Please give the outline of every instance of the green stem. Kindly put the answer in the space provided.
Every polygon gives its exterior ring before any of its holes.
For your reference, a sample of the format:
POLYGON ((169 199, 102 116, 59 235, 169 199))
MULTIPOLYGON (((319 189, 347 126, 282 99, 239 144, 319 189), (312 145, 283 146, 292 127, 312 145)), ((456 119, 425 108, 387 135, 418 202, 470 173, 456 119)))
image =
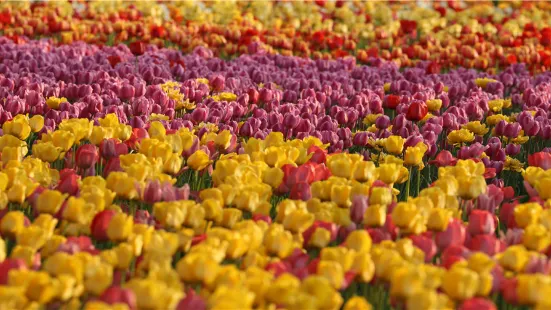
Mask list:
POLYGON ((410 167, 408 167, 408 179, 406 183, 406 190, 405 200, 406 202, 409 197, 410 190, 411 178, 412 168, 410 167))
POLYGON ((420 190, 421 176, 421 172, 420 167, 417 167, 416 169, 417 177, 416 183, 417 181, 416 188, 416 196, 419 196, 420 190))

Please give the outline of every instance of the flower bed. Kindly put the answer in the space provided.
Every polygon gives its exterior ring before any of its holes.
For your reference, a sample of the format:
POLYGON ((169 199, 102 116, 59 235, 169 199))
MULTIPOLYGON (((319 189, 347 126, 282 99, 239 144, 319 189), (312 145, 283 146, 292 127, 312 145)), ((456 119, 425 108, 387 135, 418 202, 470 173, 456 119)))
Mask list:
POLYGON ((522 19, 537 11, 522 7, 494 9, 510 21, 499 29, 497 21, 478 21, 485 33, 467 32, 464 17, 488 7, 478 5, 429 10, 416 9, 418 21, 379 18, 380 10, 401 14, 406 7, 368 3, 352 22, 348 12, 358 12, 358 4, 318 1, 314 3, 268 4, 274 15, 267 17, 252 3, 178 7, 173 4, 154 5, 151 12, 134 4, 108 10, 95 2, 78 11, 62 5, 55 10, 39 5, 1 10, 0 67, 0 161, 0 309, 9 309, 311 309, 546 309, 551 306, 546 296, 551 287, 549 258, 551 251, 551 140, 549 113, 551 80, 544 55, 548 53, 545 23, 529 24, 522 19), (350 30, 342 43, 333 43, 347 28, 368 18, 382 52, 364 57, 360 34, 350 30), (271 28, 278 19, 305 25, 314 20, 310 28, 291 35, 288 27, 271 28), (464 57, 424 56, 448 45, 462 51, 464 57), (313 37, 304 52, 284 39, 313 37), (399 54, 394 47, 402 45, 417 49, 415 58, 399 54), (432 42, 426 24, 444 20, 432 42), (332 21, 334 32, 323 32, 325 22, 316 25, 315 20, 332 21), (162 27, 157 22, 156 10, 167 9, 162 27), (502 43, 504 31, 512 32, 513 43, 502 43), (388 38, 379 31, 398 25, 388 38), (466 51, 473 34, 477 41, 474 50, 466 51), (349 43, 351 57, 339 52, 349 43), (475 66, 486 57, 495 63, 475 66), (256 19, 236 13, 253 11, 256 19), (457 37, 447 33, 460 26, 457 37), (479 56, 468 54, 481 47, 479 56), (71 28, 81 22, 83 29, 71 28))

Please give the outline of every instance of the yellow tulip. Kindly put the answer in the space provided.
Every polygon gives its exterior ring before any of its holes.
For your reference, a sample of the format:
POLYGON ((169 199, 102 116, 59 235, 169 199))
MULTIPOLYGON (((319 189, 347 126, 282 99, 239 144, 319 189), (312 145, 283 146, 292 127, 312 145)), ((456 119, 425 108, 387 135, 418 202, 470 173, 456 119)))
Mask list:
POLYGON ((37 211, 41 213, 46 213, 54 215, 58 212, 68 195, 55 190, 44 190, 38 197, 36 204, 37 211))
POLYGON ((454 130, 448 134, 447 139, 448 143, 453 144, 459 144, 468 143, 474 141, 475 138, 473 133, 470 130, 466 129, 460 129, 458 130, 454 130))
POLYGON ((219 148, 223 150, 225 150, 230 147, 232 138, 233 136, 229 130, 224 130, 217 134, 217 135, 214 141, 215 145, 219 148))
POLYGON ((393 202, 392 201, 393 198, 392 193, 390 189, 385 187, 376 187, 372 188, 371 196, 369 198, 369 203, 372 204, 384 205, 386 206, 393 202))
POLYGON ((16 239, 18 245, 27 246, 36 250, 40 249, 45 244, 46 240, 46 232, 40 227, 33 225, 21 229, 17 234, 16 239))
POLYGON ((336 203, 338 206, 346 208, 350 206, 351 204, 350 197, 351 187, 347 185, 334 185, 333 187, 332 185, 330 197, 332 202, 336 203))
POLYGON ((538 224, 531 224, 525 228, 524 233, 522 239, 524 245, 527 249, 535 251, 540 252, 548 248, 551 243, 551 235, 545 226, 538 224))
POLYGON ((355 250, 343 247, 328 247, 321 250, 320 259, 323 261, 335 261, 339 263, 345 272, 350 270, 354 261, 355 256, 356 252, 355 250))
POLYGON ((370 303, 363 298, 364 297, 356 296, 352 296, 345 304, 343 310, 372 310, 373 308, 370 303))
POLYGON ((451 211, 446 209, 440 208, 431 209, 428 217, 427 226, 428 229, 434 231, 445 231, 452 217, 451 211))
POLYGON ((42 143, 37 143, 32 146, 32 151, 33 155, 42 160, 51 163, 59 159, 62 152, 62 150, 60 147, 56 147, 53 143, 54 142, 46 142, 42 143))
POLYGON ((344 154, 338 154, 330 156, 327 160, 328 167, 333 175, 339 177, 348 179, 352 176, 353 163, 351 159, 343 153, 344 154))
POLYGON ((107 230, 107 235, 111 241, 124 241, 128 239, 132 231, 133 227, 133 219, 131 216, 124 213, 116 213, 111 219, 108 225, 107 230))
POLYGON ((401 267, 394 271, 391 278, 390 295, 397 298, 405 298, 405 299, 420 291, 424 289, 423 285, 425 276, 420 269, 410 266, 405 267, 401 267))
POLYGON ((21 140, 27 139, 31 132, 31 128, 29 124, 27 119, 23 117, 17 117, 12 120, 5 122, 2 127, 4 134, 12 135, 16 137, 21 140))
POLYGON ((416 146, 407 148, 404 155, 404 165, 411 166, 419 166, 423 163, 422 160, 424 155, 428 149, 424 142, 419 142, 416 146))
POLYGON ((334 289, 338 290, 341 288, 344 281, 344 272, 342 266, 338 262, 334 261, 320 260, 317 270, 317 274, 325 278, 330 282, 334 289))
POLYGON ((327 246, 331 240, 331 233, 326 229, 319 227, 317 227, 311 237, 307 245, 317 248, 321 249, 327 246))
POLYGON ((469 130, 471 132, 476 135, 482 136, 486 134, 490 130, 485 126, 487 125, 483 124, 479 121, 472 121, 468 123, 463 125, 462 128, 469 130))
POLYGON ((242 216, 242 211, 238 209, 232 208, 225 209, 227 208, 223 209, 223 210, 221 219, 219 223, 216 223, 224 227, 229 228, 231 229, 237 222, 241 220, 242 216))
POLYGON ((480 195, 486 192, 487 186, 486 182, 483 176, 474 176, 470 177, 457 177, 458 189, 458 195, 463 199, 469 200, 477 198, 480 195))
POLYGON ((392 135, 384 140, 383 144, 385 151, 391 154, 398 155, 402 153, 403 151, 404 146, 405 142, 405 139, 400 136, 392 135))
POLYGON ((41 115, 34 115, 34 116, 30 118, 29 122, 32 132, 36 133, 40 131, 41 131, 44 126, 44 117, 41 115))
POLYGON ((67 131, 57 130, 58 131, 54 131, 51 135, 53 144, 57 147, 60 147, 63 151, 67 151, 74 145, 75 139, 75 135, 72 133, 67 131))
POLYGON ((176 269, 182 280, 189 283, 202 283, 208 286, 211 286, 218 274, 220 268, 217 262, 212 258, 206 255, 199 253, 189 253, 178 262, 176 266, 176 269))
POLYGON ((203 151, 199 150, 195 152, 188 158, 187 163, 191 169, 195 170, 196 171, 200 171, 206 168, 211 162, 208 155, 203 151))
MULTIPOLYGON (((364 252, 369 253, 372 245, 372 241, 370 235, 364 230, 355 230, 348 235, 344 243, 344 246, 350 249, 352 249, 358 252, 364 252)), ((370 206, 370 208, 372 207, 374 206, 370 206)))
POLYGON ((541 205, 537 203, 523 203, 525 204, 520 204, 515 207, 514 212, 514 216, 516 224, 520 228, 525 228, 532 224, 538 223, 539 218, 543 211, 541 205))
POLYGON ((476 252, 469 256, 468 261, 467 259, 468 264, 468 268, 480 274, 485 273, 491 272, 494 267, 496 263, 496 261, 492 258, 482 252, 476 252))
POLYGON ((377 168, 379 179, 385 183, 385 184, 390 185, 394 183, 399 179, 402 166, 394 163, 395 164, 390 164, 384 163, 386 164, 380 164, 378 168, 377 168))
POLYGON ((179 155, 174 153, 172 153, 168 159, 164 162, 163 168, 163 172, 164 172, 171 175, 176 175, 180 170, 183 162, 183 158, 179 155))
POLYGON ((504 268, 511 271, 518 272, 524 269, 529 260, 529 254, 527 250, 521 245, 514 245, 510 246, 500 255, 499 260, 500 265, 504 268))
POLYGON ((479 281, 477 273, 469 269, 460 267, 453 267, 447 271, 443 278, 442 287, 443 291, 450 297, 453 299, 461 301, 474 297, 478 289, 479 285, 479 281))
POLYGON ((411 203, 405 202, 399 202, 394 208, 392 212, 392 219, 395 225, 400 228, 405 229, 412 227, 414 221, 416 217, 420 216, 419 211, 416 205, 411 203))
POLYGON ((366 210, 364 214, 363 224, 369 227, 380 227, 384 225, 386 221, 387 212, 387 207, 384 205, 373 204, 375 205, 370 205, 366 210))
POLYGON ((2 149, 1 158, 4 165, 11 161, 21 162, 23 158, 24 154, 24 150, 20 147, 11 147, 7 146, 2 149))
POLYGON ((440 110, 440 109, 442 106, 442 100, 440 99, 431 99, 426 101, 427 106, 429 110, 430 111, 432 112, 440 110))
POLYGON ((19 211, 10 211, 0 220, 0 230, 3 236, 11 237, 15 237, 25 226, 25 217, 23 213, 19 211))

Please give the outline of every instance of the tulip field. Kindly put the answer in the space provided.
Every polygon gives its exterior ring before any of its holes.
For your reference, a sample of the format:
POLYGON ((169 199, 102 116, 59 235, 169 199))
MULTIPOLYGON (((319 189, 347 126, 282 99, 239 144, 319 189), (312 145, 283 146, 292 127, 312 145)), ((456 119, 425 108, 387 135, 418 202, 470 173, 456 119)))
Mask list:
POLYGON ((70 1, 2 1, 0 10, 0 310, 169 310, 284 310, 497 310, 551 309, 551 72, 551 3, 522 1, 420 1, 416 2, 323 0, 313 1, 70 1))

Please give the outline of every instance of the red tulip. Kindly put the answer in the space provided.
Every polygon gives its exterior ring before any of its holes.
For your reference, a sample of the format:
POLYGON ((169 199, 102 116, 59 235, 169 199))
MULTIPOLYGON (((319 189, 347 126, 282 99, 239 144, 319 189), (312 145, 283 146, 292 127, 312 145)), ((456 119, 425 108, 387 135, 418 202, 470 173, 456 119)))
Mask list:
POLYGON ((385 97, 384 104, 385 107, 391 109, 396 109, 399 104, 400 104, 401 100, 400 96, 390 94, 385 97))
POLYGON ((417 29, 417 22, 412 20, 400 20, 400 23, 401 29, 405 34, 409 34, 413 32, 417 29))
POLYGON ((114 210, 105 210, 96 214, 93 219, 90 227, 90 231, 93 238, 98 241, 105 241, 109 240, 107 234, 107 229, 112 217, 116 214, 114 210))
POLYGON ((142 128, 133 128, 133 131, 130 138, 126 141, 125 142, 129 148, 134 149, 136 149, 138 143, 144 138, 148 138, 150 136, 149 135, 146 129, 142 128))
POLYGON ((513 304, 514 305, 518 303, 518 292, 517 294, 518 280, 515 278, 512 278, 508 279, 504 279, 503 283, 501 286, 501 292, 504 298, 509 304, 513 304))
POLYGON ((117 157, 110 159, 105 166, 103 171, 103 175, 106 179, 109 174, 109 173, 117 171, 123 171, 120 164, 120 159, 117 157))
POLYGON ((540 31, 541 35, 540 42, 543 46, 551 46, 551 28, 547 27, 545 28, 544 28, 540 31))
POLYGON ((79 187, 78 181, 80 177, 75 170, 71 169, 64 169, 60 171, 60 179, 56 188, 60 192, 69 194, 70 195, 75 195, 78 193, 79 187))
POLYGON ((368 228, 367 231, 369 234, 374 244, 377 244, 383 241, 391 239, 390 234, 387 233, 380 228, 368 228))
POLYGON ((495 310, 497 309, 494 303, 491 301, 487 299, 481 298, 471 298, 471 299, 464 301, 458 309, 459 310, 495 310))
POLYGON ((85 144, 80 146, 77 150, 76 155, 76 164, 79 168, 83 169, 87 169, 95 165, 97 161, 99 156, 98 151, 95 145, 91 144, 85 144))
POLYGON ((439 74, 441 70, 441 66, 436 62, 431 62, 426 68, 426 74, 439 74))
POLYGON ((465 261, 466 259, 460 256, 454 255, 447 255, 449 256, 442 257, 440 265, 445 268, 448 269, 450 269, 454 264, 458 262, 465 261))
POLYGON ((308 272, 311 274, 316 274, 317 272, 318 267, 320 260, 320 258, 319 257, 310 261, 310 262, 307 267, 308 272))
POLYGON ((9 271, 14 269, 17 270, 23 269, 27 269, 27 267, 25 263, 22 259, 13 259, 9 258, 0 263, 0 285, 7 285, 9 271))
POLYGON ((299 269, 297 268, 303 269, 307 267, 309 263, 310 259, 310 257, 308 254, 297 248, 292 252, 292 254, 291 255, 286 258, 285 258, 284 262, 290 264, 288 265, 294 269, 299 269))
POLYGON ((508 228, 512 228, 516 227, 516 225, 514 217, 514 209, 515 209, 518 202, 514 201, 516 202, 508 203, 504 203, 500 208, 499 214, 499 218, 500 222, 504 224, 508 228))
POLYGON ((430 161, 429 160, 429 164, 433 164, 438 167, 453 166, 456 162, 457 160, 450 152, 446 150, 442 150, 444 151, 439 152, 435 159, 430 161))
POLYGON ((274 262, 266 264, 265 270, 268 271, 272 272, 276 278, 285 273, 289 272, 290 267, 288 263, 281 261, 277 261, 279 262, 274 262))
POLYGON ((547 170, 551 168, 551 153, 545 152, 539 152, 532 154, 528 155, 528 162, 529 166, 534 166, 539 167, 545 170, 547 170))
POLYGON ((415 246, 420 249, 425 253, 425 262, 428 263, 432 262, 433 257, 435 256, 437 252, 437 248, 435 243, 433 239, 425 236, 419 235, 415 235, 410 237, 410 238, 415 246))
POLYGON ((192 289, 188 289, 186 293, 186 297, 181 299, 176 308, 176 310, 186 310, 190 309, 201 310, 206 310, 207 306, 205 300, 192 289))
POLYGON ((315 0, 316 5, 321 6, 319 7, 323 7, 325 6, 326 0, 315 0))
POLYGON ((314 163, 321 164, 325 164, 326 162, 327 151, 320 148, 314 145, 311 145, 308 150, 308 154, 312 154, 311 159, 310 157, 309 162, 314 163))
POLYGON ((480 234, 473 237, 468 243, 467 247, 473 251, 480 251, 492 256, 502 251, 502 249, 504 246, 501 241, 496 238, 494 234, 480 234))
POLYGON ((469 217, 469 221, 467 229, 470 234, 473 235, 486 234, 490 234, 495 232, 496 227, 493 215, 489 212, 484 210, 473 210, 469 217))
POLYGON ((192 238, 192 242, 191 245, 194 246, 201 243, 202 242, 207 239, 207 235, 205 234, 200 234, 202 235, 195 236, 192 238))
POLYGON ((309 200, 312 196, 311 191, 310 184, 309 184, 305 182, 300 182, 293 185, 289 196, 290 199, 301 200, 305 201, 309 200))
POLYGON ((324 228, 325 229, 331 233, 331 238, 330 240, 331 242, 336 240, 338 231, 338 227, 337 225, 333 223, 316 220, 311 226, 302 233, 304 246, 308 245, 312 235, 318 227, 324 228))
POLYGON ((261 221, 263 221, 269 224, 273 223, 272 222, 272 220, 270 216, 266 215, 259 214, 255 214, 252 216, 252 220, 256 222, 261 221))
POLYGON ((110 64, 113 68, 119 63, 121 62, 121 57, 117 55, 110 55, 112 56, 108 56, 107 58, 110 64))
MULTIPOLYGON (((38 197, 46 188, 40 185, 39 185, 27 199, 27 202, 33 207, 38 197)), ((0 212, 5 211, 7 214, 8 209, 9 208, 6 208, 0 211, 0 212)), ((0 216, 0 219, 4 214, 0 213, 2 216, 0 216)))
POLYGON ((120 156, 121 155, 128 154, 128 147, 126 144, 118 142, 116 139, 104 139, 100 144, 100 153, 103 158, 107 160, 111 159, 111 158, 120 156))
POLYGON ((94 255, 97 254, 98 250, 96 250, 89 236, 82 236, 76 237, 72 236, 67 238, 66 242, 60 245, 57 251, 65 252, 70 254, 74 254, 82 251, 87 252, 94 255))
POLYGON ((137 42, 133 42, 129 44, 129 48, 132 53, 136 56, 140 56, 144 54, 145 52, 146 45, 144 42, 138 41, 137 42))
POLYGON ((414 100, 410 105, 407 110, 406 115, 406 119, 410 120, 411 121, 419 121, 423 119, 427 114, 428 113, 428 109, 427 105, 423 102, 419 100, 414 100))
POLYGON ((134 310, 137 309, 136 301, 136 297, 133 291, 116 286, 112 286, 103 292, 98 299, 110 305, 115 305, 113 304, 119 303, 126 304, 130 310, 134 310))
POLYGON ((436 233, 435 240, 436 244, 440 250, 443 250, 449 247, 449 246, 462 245, 464 244, 466 236, 466 229, 464 225, 457 219, 453 219, 448 225, 447 229, 445 231, 436 233))
POLYGON ((344 290, 348 288, 352 282, 354 282, 356 275, 356 273, 352 271, 347 271, 349 272, 345 272, 344 276, 344 280, 340 289, 340 290, 344 290))

